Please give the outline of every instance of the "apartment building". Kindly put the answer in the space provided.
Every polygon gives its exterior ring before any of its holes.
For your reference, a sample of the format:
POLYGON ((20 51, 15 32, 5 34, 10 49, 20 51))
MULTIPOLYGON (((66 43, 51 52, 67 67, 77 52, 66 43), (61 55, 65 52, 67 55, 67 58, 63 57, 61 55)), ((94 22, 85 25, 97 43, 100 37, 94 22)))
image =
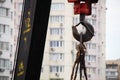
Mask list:
MULTIPOLYGON (((70 78, 72 71, 73 64, 75 60, 76 54, 76 50, 75 48, 77 44, 80 44, 73 38, 72 31, 72 25, 76 25, 79 21, 79 15, 74 15, 73 10, 73 4, 68 2, 67 0, 52 0, 51 9, 49 18, 49 22, 47 31, 47 35, 44 53, 43 63, 41 71, 41 75, 40 80, 70 80, 70 78)), ((85 43, 86 47, 87 47, 87 51, 85 59, 86 59, 86 63, 88 80, 105 80, 105 27, 106 21, 105 23, 106 5, 106 1, 104 0, 98 0, 100 1, 96 4, 93 4, 92 7, 92 15, 86 17, 86 21, 87 21, 92 24, 95 30, 95 35, 92 39, 92 40, 85 43)), ((76 80, 79 80, 79 72, 78 70, 78 75, 76 80)), ((84 76, 83 78, 82 76, 83 80, 85 80, 84 76)), ((81 24, 78 28, 82 26, 81 24)))
POLYGON ((15 63, 16 65, 17 53, 18 47, 19 39, 18 39, 20 35, 21 25, 20 27, 21 22, 21 19, 23 7, 24 6, 23 3, 24 0, 13 0, 13 4, 14 18, 14 24, 13 22, 14 26, 14 54, 12 59, 13 63, 12 66, 12 77, 11 75, 12 80, 13 80, 15 71, 15 65, 16 67, 15 63))
POLYGON ((14 28, 13 20, 14 21, 13 17, 14 19, 13 15, 14 17, 13 10, 13 1, 11 0, 0 0, 0 80, 10 80, 11 76, 12 65, 13 63, 11 59, 12 57, 13 59, 14 49, 14 38, 13 40, 14 36, 13 37, 14 32, 13 34, 14 28))
POLYGON ((120 59, 116 59, 118 60, 107 60, 106 63, 106 80, 120 80, 120 59))
MULTIPOLYGON (((70 78, 72 71, 73 64, 75 60, 76 54, 76 50, 75 48, 77 44, 80 44, 73 38, 72 33, 72 25, 76 25, 79 21, 79 15, 74 15, 73 12, 73 4, 68 2, 67 0, 52 0, 51 9, 49 18, 49 22, 48 26, 47 35, 44 53, 43 63, 41 71, 41 76, 40 80, 70 80, 70 78)), ((85 44, 87 48, 86 59, 86 64, 88 76, 89 80, 105 80, 105 24, 106 24, 105 20, 105 16, 106 6, 105 7, 106 1, 104 0, 98 0, 100 1, 96 4, 93 4, 92 7, 92 14, 91 16, 87 16, 86 19, 88 22, 92 24, 95 30, 95 35, 92 39, 92 40, 86 43, 85 44)), ((14 29, 16 33, 18 33, 20 27, 19 27, 21 15, 22 8, 23 4, 23 0, 15 0, 14 4, 15 12, 14 25, 15 25, 14 29)), ((17 44, 17 36, 19 35, 15 35, 15 41, 17 44)), ((78 73, 77 80, 79 80, 79 71, 78 73)), ((84 76, 83 79, 84 80, 84 76)))
POLYGON ((21 17, 22 13, 23 5, 24 7, 23 2, 25 0, 14 0, 14 26, 15 24, 14 28, 14 32, 17 34, 14 34, 14 38, 15 46, 16 47, 19 33, 20 29, 21 29, 20 24, 21 17))

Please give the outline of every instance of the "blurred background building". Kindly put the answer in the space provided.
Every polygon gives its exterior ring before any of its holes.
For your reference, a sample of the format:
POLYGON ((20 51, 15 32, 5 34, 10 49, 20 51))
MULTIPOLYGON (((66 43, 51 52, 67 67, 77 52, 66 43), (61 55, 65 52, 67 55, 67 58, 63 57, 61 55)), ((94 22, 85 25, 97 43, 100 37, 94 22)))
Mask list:
MULTIPOLYGON (((77 44, 80 44, 73 38, 72 33, 72 25, 76 25, 79 21, 79 15, 74 15, 73 12, 73 4, 68 2, 67 0, 52 0, 51 9, 49 18, 49 22, 47 32, 48 32, 47 35, 44 53, 43 63, 41 71, 41 76, 40 80, 70 80, 70 78, 72 71, 73 64, 75 60, 76 54, 76 50, 75 48, 77 44)), ((87 16, 86 19, 89 22, 94 26, 95 31, 95 35, 92 39, 92 40, 86 43, 85 44, 87 48, 86 59, 86 64, 88 77, 89 79, 87 80, 105 80, 105 42, 105 30, 106 32, 105 28, 106 22, 105 23, 106 17, 106 1, 104 0, 98 0, 100 1, 96 4, 93 4, 92 7, 92 14, 91 16, 87 16)), ((14 36, 11 36, 15 38, 11 38, 3 40, 4 41, 12 39, 14 39, 14 41, 9 44, 14 44, 14 51, 16 51, 17 40, 20 27, 21 12, 22 10, 23 4, 23 0, 15 0, 12 3, 13 0, 5 0, 11 2, 11 3, 8 4, 13 4, 14 7, 14 18, 12 18, 14 20, 14 24, 9 24, 14 26, 9 27, 12 28, 11 31, 14 27, 14 36)), ((9 17, 10 18, 0 16, 1 17, 10 20, 11 18, 9 17)), ((79 71, 78 73, 77 80, 79 80, 79 71)), ((12 12, 11 11, 11 16, 13 16, 12 12)), ((78 28, 83 26, 82 25, 78 27, 78 28)), ((14 59, 10 59, 13 61, 14 61, 14 59)), ((0 23, 3 22, 3 21, 0 21, 0 23)), ((3 50, 0 47, 1 51, 3 50)), ((9 6, 10 9, 10 5, 6 5, 9 6)), ((4 25, 6 22, 4 21, 4 25)), ((3 3, 0 4, 3 5, 3 3)), ((1 20, 3 20, 4 19, 0 19, 1 20)), ((9 23, 11 21, 7 22, 9 23)), ((5 1, 4 4, 5 6, 5 1)), ((14 56, 16 55, 11 55, 14 56)), ((0 29, 1 31, 1 27, 0 29)), ((0 40, 1 42, 1 38, 0 40)))
MULTIPOLYGON (((70 80, 70 78, 72 71, 73 64, 75 60, 76 52, 75 46, 80 43, 73 38, 72 33, 72 25, 76 25, 79 21, 79 15, 74 15, 73 12, 73 4, 68 2, 67 0, 52 0, 51 9, 49 19, 49 23, 47 33, 48 31, 47 35, 45 48, 43 62, 41 73, 41 77, 40 80, 70 80)), ((104 0, 98 0, 100 1, 96 4, 93 4, 92 7, 92 14, 91 16, 87 16, 86 19, 89 22, 94 26, 95 31, 95 35, 92 39, 92 40, 86 43, 85 44, 87 48, 86 59, 86 64, 88 77, 89 79, 87 80, 105 80, 105 42, 105 37, 106 19, 106 1, 104 0)), ((78 70, 78 75, 76 80, 79 80, 79 72, 78 70)), ((78 27, 78 28, 83 26, 82 25, 78 27)), ((85 80, 84 78, 83 80, 85 80)))
POLYGON ((14 40, 15 46, 16 48, 18 37, 19 31, 21 27, 20 26, 20 22, 22 14, 23 2, 23 0, 14 0, 14 32, 17 34, 14 34, 14 40))
POLYGON ((12 59, 15 57, 13 57, 14 51, 14 34, 13 36, 14 32, 14 22, 13 24, 14 20, 13 7, 13 0, 0 0, 0 80, 10 80, 12 73, 12 67, 13 63, 12 59))
POLYGON ((19 46, 17 46, 19 41, 18 36, 21 34, 19 34, 21 27, 20 26, 21 22, 20 24, 21 20, 20 22, 22 14, 23 3, 23 0, 10 0, 13 1, 13 5, 14 17, 14 23, 13 21, 14 27, 13 25, 14 29, 14 39, 13 37, 14 41, 14 54, 12 59, 11 59, 13 63, 12 65, 12 69, 13 73, 12 71, 12 77, 11 75, 12 80, 13 80, 14 75, 14 71, 16 62, 17 52, 16 54, 18 47, 19 46))
POLYGON ((120 80, 120 59, 116 59, 118 60, 107 60, 106 63, 106 80, 120 80))

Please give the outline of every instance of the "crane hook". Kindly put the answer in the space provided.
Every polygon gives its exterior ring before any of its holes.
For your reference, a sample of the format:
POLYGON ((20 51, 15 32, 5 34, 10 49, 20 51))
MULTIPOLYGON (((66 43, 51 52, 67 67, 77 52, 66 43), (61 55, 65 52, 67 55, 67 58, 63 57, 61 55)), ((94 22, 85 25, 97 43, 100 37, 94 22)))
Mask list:
POLYGON ((73 37, 78 41, 80 41, 80 33, 78 33, 78 31, 76 27, 81 24, 86 28, 86 30, 85 34, 82 34, 82 40, 83 42, 87 42, 87 41, 91 40, 94 35, 94 29, 92 25, 86 21, 85 20, 85 14, 80 14, 80 21, 77 25, 73 26, 72 25, 72 29, 73 37))

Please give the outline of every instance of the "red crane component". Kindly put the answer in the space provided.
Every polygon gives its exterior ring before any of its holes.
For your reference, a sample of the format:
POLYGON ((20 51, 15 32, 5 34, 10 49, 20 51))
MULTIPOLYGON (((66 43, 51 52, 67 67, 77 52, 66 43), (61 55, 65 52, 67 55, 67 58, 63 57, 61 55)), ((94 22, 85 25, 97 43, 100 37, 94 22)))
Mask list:
POLYGON ((91 7, 92 3, 97 3, 99 1, 97 0, 68 0, 69 3, 74 3, 74 14, 77 15, 75 14, 80 14, 91 15, 91 7))
POLYGON ((91 5, 89 6, 88 7, 87 3, 81 3, 75 2, 74 5, 74 14, 81 14, 90 15, 91 13, 91 5))

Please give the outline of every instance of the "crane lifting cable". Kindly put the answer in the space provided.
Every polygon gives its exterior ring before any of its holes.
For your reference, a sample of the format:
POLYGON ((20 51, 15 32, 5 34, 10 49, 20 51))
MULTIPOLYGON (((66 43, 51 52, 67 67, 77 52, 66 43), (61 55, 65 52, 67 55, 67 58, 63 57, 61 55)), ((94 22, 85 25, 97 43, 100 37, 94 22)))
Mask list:
POLYGON ((80 22, 74 26, 72 26, 72 30, 73 36, 78 42, 79 40, 79 43, 76 47, 77 50, 76 59, 74 63, 71 76, 71 80, 76 80, 78 68, 78 67, 80 63, 80 70, 79 68, 80 72, 80 80, 82 80, 82 70, 84 70, 84 75, 86 80, 88 80, 87 75, 86 67, 85 64, 85 60, 86 46, 85 47, 84 42, 90 41, 94 35, 94 29, 93 27, 89 22, 85 21, 85 16, 91 15, 91 10, 92 10, 91 6, 92 8, 92 3, 96 3, 99 1, 97 0, 68 0, 69 3, 74 3, 74 13, 75 15, 79 14, 80 16, 80 22), (86 29, 86 31, 83 35, 83 32, 81 32, 79 33, 77 29, 77 28, 80 24, 84 26, 86 29), (76 71, 74 72, 75 67, 76 67, 76 71))

